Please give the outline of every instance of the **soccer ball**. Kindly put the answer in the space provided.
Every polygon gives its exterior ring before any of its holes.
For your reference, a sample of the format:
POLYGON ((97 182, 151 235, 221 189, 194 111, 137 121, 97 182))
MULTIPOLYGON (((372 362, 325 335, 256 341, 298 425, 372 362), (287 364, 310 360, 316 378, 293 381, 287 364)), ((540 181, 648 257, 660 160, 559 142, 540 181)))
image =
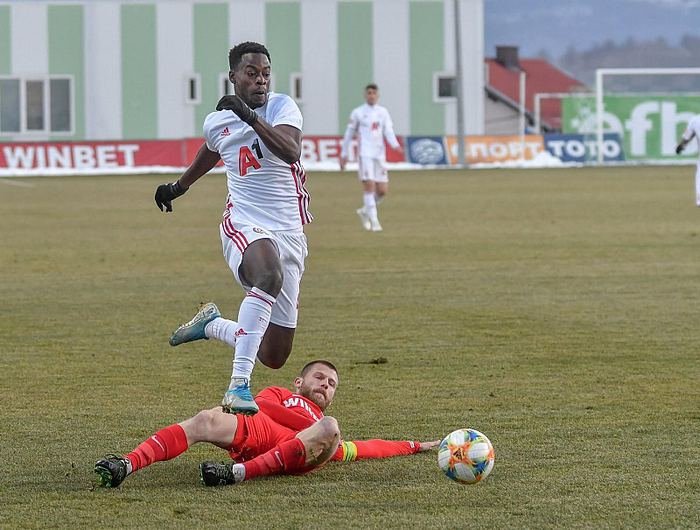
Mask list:
POLYGON ((487 437, 476 429, 467 428, 456 430, 448 435, 441 441, 438 451, 438 465, 448 478, 462 484, 474 484, 486 478, 493 468, 495 456, 493 446, 487 437))

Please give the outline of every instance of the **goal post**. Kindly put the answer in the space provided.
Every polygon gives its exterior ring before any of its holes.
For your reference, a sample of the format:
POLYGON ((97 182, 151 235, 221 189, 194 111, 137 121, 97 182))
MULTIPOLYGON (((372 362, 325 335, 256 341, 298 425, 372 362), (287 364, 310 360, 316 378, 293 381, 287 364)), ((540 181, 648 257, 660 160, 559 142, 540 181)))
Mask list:
POLYGON ((603 144, 604 134, 603 130, 604 110, 604 81, 606 76, 611 76, 615 75, 622 76, 657 75, 700 75, 700 68, 696 67, 680 67, 676 68, 604 68, 596 69, 595 103, 596 117, 596 130, 597 160, 598 164, 603 164, 603 144))
POLYGON ((534 114, 534 125, 533 125, 536 134, 542 134, 542 101, 546 99, 556 99, 561 100, 572 97, 577 97, 594 98, 594 92, 539 92, 534 95, 534 106, 533 110, 534 114))

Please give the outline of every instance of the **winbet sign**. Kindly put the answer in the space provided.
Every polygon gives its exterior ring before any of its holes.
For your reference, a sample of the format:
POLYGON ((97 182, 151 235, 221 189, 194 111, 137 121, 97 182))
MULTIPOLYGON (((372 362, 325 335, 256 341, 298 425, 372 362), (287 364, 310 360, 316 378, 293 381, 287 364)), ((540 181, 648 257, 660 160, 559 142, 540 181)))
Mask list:
MULTIPOLYGON (((675 148, 682 133, 692 117, 700 113, 700 97, 655 95, 647 96, 624 96, 608 96, 604 97, 603 131, 607 133, 618 133, 622 139, 626 159, 659 159, 675 157, 675 148)), ((562 102, 562 114, 563 132, 596 136, 597 131, 595 97, 567 97, 562 102)), ((697 146, 689 146, 683 155, 690 156, 696 154, 697 146)))

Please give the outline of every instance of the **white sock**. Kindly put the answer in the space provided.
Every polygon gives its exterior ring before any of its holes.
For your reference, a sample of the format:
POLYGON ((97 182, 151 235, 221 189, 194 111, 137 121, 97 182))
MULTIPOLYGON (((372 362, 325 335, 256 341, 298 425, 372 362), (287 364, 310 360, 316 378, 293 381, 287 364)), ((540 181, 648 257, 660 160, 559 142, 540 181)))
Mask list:
POLYGON ((245 480, 245 467, 242 463, 237 463, 232 465, 232 472, 234 476, 234 483, 239 483, 245 480))
POLYGON ((247 294, 241 304, 238 317, 238 327, 235 333, 235 350, 233 362, 232 385, 235 379, 243 378, 250 380, 255 363, 259 347, 265 332, 268 327, 273 305, 276 299, 258 288, 253 287, 247 294))
POLYGON ((363 198, 365 213, 369 216, 370 220, 377 221, 377 211, 375 199, 375 196, 373 192, 363 192, 363 198))
POLYGON ((380 196, 376 194, 374 195, 375 201, 375 203, 377 207, 383 202, 385 196, 380 196))
POLYGON ((236 344, 236 338, 235 333, 238 326, 237 322, 220 317, 218 317, 207 324, 205 328, 205 334, 207 338, 216 339, 225 343, 234 348, 236 344))

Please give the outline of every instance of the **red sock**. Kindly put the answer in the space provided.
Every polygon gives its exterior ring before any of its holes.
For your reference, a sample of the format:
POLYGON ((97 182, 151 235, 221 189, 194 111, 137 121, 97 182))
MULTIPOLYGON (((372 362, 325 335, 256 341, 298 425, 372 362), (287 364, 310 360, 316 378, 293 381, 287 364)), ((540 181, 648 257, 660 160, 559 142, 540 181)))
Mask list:
POLYGON ((269 451, 250 460, 242 463, 245 468, 245 481, 256 477, 277 474, 293 474, 309 470, 305 464, 306 454, 303 443, 298 438, 294 438, 281 443, 269 451))
POLYGON ((131 452, 126 455, 132 465, 132 472, 150 465, 155 462, 173 459, 181 454, 188 449, 188 444, 185 432, 179 424, 172 425, 160 430, 139 445, 131 452))

